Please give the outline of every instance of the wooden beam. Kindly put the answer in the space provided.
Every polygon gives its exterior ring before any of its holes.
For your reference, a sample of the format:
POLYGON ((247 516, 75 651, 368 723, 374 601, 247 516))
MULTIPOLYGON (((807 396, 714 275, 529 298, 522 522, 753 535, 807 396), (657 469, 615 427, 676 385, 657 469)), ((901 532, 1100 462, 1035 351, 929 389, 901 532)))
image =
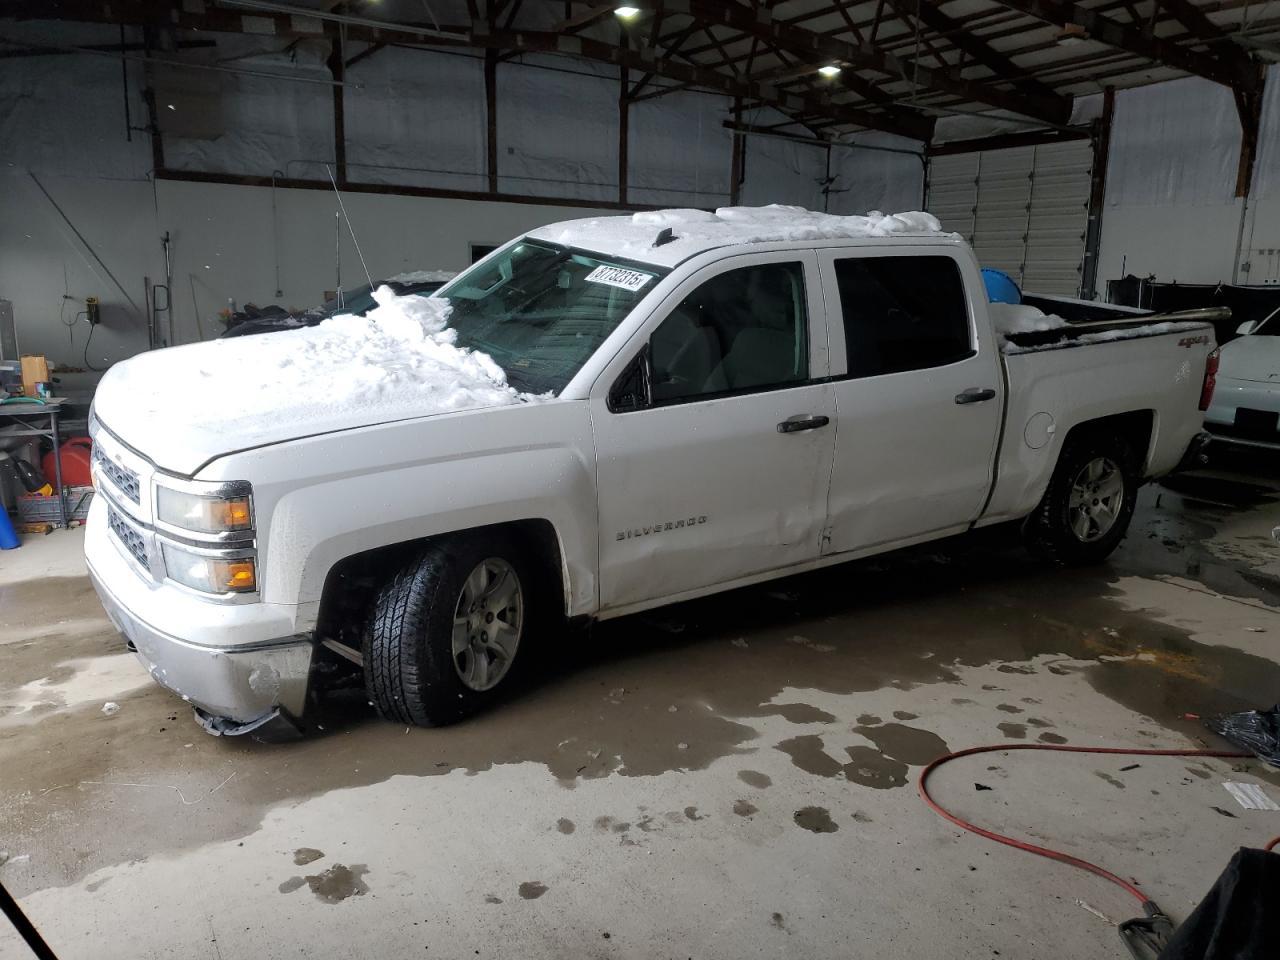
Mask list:
POLYGON ((356 64, 372 56, 389 45, 383 42, 377 42, 367 46, 364 50, 345 61, 345 68, 349 69, 356 64))
MULTIPOLYGON (((629 204, 625 207, 613 201, 555 196, 501 193, 403 185, 353 182, 349 181, 343 188, 344 192, 381 195, 444 198, 611 210, 655 210, 663 207, 649 204, 629 204)), ((156 180, 229 184, 233 185, 333 191, 328 179, 321 180, 230 174, 220 172, 163 169, 155 171, 156 180)))
POLYGON ((926 150, 928 157, 941 156, 1022 146, 1037 145, 1090 138, 1091 130, 1085 126, 1075 128, 1057 128, 1002 134, 964 140, 946 142, 941 144, 928 146, 926 150))
POLYGON ((992 72, 998 80, 1009 80, 1028 97, 1054 98, 1057 94, 1048 86, 1033 79, 1029 73, 968 29, 963 23, 942 12, 935 4, 935 0, 918 0, 913 10, 908 10, 926 26, 943 35, 946 40, 992 72))
POLYGON ((1070 24, 1083 28, 1089 39, 1230 87, 1251 90, 1256 89, 1258 84, 1256 71, 1242 68, 1241 62, 1221 60, 1192 50, 1151 34, 1140 28, 1123 24, 1067 0, 997 0, 1003 5, 1035 18, 1064 28, 1070 24))
POLYGON ((675 82, 702 87, 727 96, 755 100, 784 111, 803 112, 836 120, 847 124, 882 130, 915 139, 928 140, 932 133, 933 119, 919 116, 896 116, 833 100, 830 96, 784 91, 772 85, 757 83, 746 77, 736 78, 705 66, 661 58, 651 49, 631 50, 585 37, 572 36, 566 37, 530 31, 518 31, 510 33, 500 32, 488 37, 474 38, 475 42, 513 50, 568 54, 586 59, 626 66, 633 70, 649 72, 675 82))
POLYGON ((552 33, 574 33, 596 22, 612 13, 616 5, 615 3, 601 3, 587 9, 587 10, 561 20, 550 28, 552 33))
MULTIPOLYGON (((953 72, 927 67, 918 62, 900 58, 871 43, 846 40, 771 19, 767 12, 710 0, 681 0, 687 3, 689 12, 703 21, 724 25, 748 35, 770 41, 807 59, 819 59, 848 64, 860 69, 869 69, 934 90, 1056 124, 1064 124, 1070 119, 1071 99, 1055 95, 1050 97, 1030 96, 962 78, 953 72)), ((1026 2, 1047 2, 1047 0, 1026 0, 1026 2)))
MULTIPOLYGON (((380 23, 376 20, 271 2, 269 12, 249 12, 207 5, 184 4, 180 9, 160 0, 54 0, 49 4, 26 0, 0 0, 0 17, 21 12, 24 18, 48 19, 53 18, 117 24, 159 24, 174 28, 212 32, 269 34, 280 39, 341 37, 349 41, 426 46, 460 46, 506 51, 562 54, 650 73, 676 83, 701 87, 731 97, 742 97, 788 112, 802 113, 927 141, 932 134, 933 118, 916 115, 896 115, 834 100, 830 95, 787 91, 746 78, 736 78, 704 65, 664 58, 651 48, 633 50, 589 37, 537 31, 491 30, 482 20, 465 27, 430 27, 414 24, 380 23)), ((688 0, 693 6, 717 8, 703 0, 688 0)), ((746 8, 735 8, 753 18, 756 13, 746 8)))

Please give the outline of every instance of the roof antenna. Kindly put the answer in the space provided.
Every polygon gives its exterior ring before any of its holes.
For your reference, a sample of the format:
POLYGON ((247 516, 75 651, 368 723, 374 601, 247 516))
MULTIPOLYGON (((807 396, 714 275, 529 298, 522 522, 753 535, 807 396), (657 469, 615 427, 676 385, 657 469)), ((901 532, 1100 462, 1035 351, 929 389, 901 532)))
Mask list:
POLYGON ((342 217, 345 221, 350 235, 362 265, 367 281, 372 289, 373 282, 352 225, 345 209, 342 197, 329 164, 325 164, 325 168, 333 186, 338 202, 342 217))
POLYGON ((673 234, 673 229, 667 226, 660 231, 651 246, 654 248, 660 247, 677 239, 673 234))

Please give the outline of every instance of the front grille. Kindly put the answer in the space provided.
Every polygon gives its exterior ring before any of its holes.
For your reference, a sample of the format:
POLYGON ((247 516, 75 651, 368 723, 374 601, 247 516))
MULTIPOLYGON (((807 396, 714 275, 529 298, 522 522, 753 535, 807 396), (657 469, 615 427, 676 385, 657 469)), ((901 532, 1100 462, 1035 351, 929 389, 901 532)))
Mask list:
POLYGON ((148 552, 144 538, 131 528, 114 508, 108 506, 107 511, 109 528, 137 561, 145 567, 148 566, 148 552))
POLYGON ((136 504, 140 504, 140 484, 138 475, 133 471, 112 461, 95 445, 93 455, 101 471, 111 482, 118 489, 136 504))

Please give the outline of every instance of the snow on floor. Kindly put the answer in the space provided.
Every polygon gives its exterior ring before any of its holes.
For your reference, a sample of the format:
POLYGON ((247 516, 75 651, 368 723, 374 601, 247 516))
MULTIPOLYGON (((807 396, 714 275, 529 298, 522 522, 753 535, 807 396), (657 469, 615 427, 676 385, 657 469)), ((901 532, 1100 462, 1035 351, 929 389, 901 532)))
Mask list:
POLYGON ((876 210, 865 216, 841 216, 806 210, 798 206, 774 204, 762 207, 721 207, 714 212, 692 209, 674 209, 640 212, 627 216, 584 219, 553 224, 530 233, 532 237, 572 247, 596 251, 620 258, 671 266, 704 249, 733 245, 780 241, 880 238, 903 236, 951 237, 959 240, 958 235, 944 233, 938 220, 929 213, 917 211, 886 215, 876 210), (655 246, 661 231, 671 229, 671 239, 655 246))
POLYGON ((374 293, 379 305, 364 316, 338 315, 311 327, 256 336, 224 339, 145 353, 113 366, 100 383, 95 400, 97 417, 128 441, 159 437, 175 462, 201 462, 213 455, 319 431, 458 410, 522 402, 531 398, 508 386, 504 372, 488 355, 456 346, 456 332, 446 326, 451 307, 447 301, 411 295, 399 296, 383 286, 374 293))

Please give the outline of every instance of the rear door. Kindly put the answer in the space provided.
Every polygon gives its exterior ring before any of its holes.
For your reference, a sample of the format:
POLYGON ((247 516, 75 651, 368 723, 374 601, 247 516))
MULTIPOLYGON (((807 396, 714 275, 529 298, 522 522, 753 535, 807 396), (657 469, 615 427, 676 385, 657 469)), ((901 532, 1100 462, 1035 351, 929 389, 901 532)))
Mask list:
POLYGON ((980 514, 991 485, 1002 413, 1003 383, 989 333, 981 337, 975 323, 983 315, 969 299, 969 291, 982 289, 975 267, 946 247, 850 248, 818 252, 830 319, 832 369, 837 415, 837 439, 828 505, 829 538, 823 552, 838 553, 962 531, 980 514))
POLYGON ((602 609, 634 606, 819 558, 834 441, 834 391, 828 380, 827 333, 815 253, 807 250, 742 255, 720 260, 695 272, 671 294, 593 391, 591 406, 596 445, 600 539, 600 592, 602 609), (636 375, 643 368, 649 370, 647 390, 636 375))

